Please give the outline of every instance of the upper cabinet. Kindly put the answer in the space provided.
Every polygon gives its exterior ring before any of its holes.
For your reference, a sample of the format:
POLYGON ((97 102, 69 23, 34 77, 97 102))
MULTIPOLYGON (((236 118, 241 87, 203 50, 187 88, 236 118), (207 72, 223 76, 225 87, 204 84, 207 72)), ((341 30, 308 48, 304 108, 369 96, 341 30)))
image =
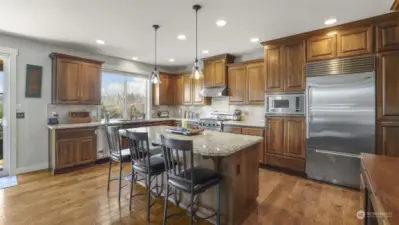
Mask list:
POLYGON ((238 64, 230 64, 228 71, 228 86, 229 104, 264 104, 264 67, 263 60, 255 60, 253 61, 245 62, 238 64))
POLYGON ((315 36, 308 39, 307 39, 306 43, 307 53, 307 61, 313 61, 331 59, 335 58, 337 55, 337 38, 336 34, 332 33, 334 34, 319 36, 315 36))
POLYGON ((338 32, 337 39, 337 56, 340 57, 355 56, 359 55, 372 54, 373 52, 373 29, 371 25, 366 27, 359 27, 345 30, 338 32))
POLYGON ((296 40, 294 41, 290 41, 278 46, 265 46, 265 56, 264 60, 265 64, 264 66, 265 76, 265 92, 281 92, 304 91, 305 87, 305 75, 304 71, 305 65, 305 50, 304 41, 300 40, 296 40))
POLYGON ((87 59, 56 53, 51 53, 50 57, 52 60, 52 104, 83 104, 87 105, 90 104, 97 105, 101 104, 101 66, 103 62, 87 59))
POLYGON ((193 104, 199 105, 204 104, 204 97, 202 97, 200 93, 201 91, 204 87, 204 80, 202 79, 194 79, 192 82, 192 100, 193 104))
POLYGON ((161 84, 153 84, 153 104, 156 105, 171 105, 175 104, 175 90, 174 81, 175 79, 173 75, 171 75, 164 73, 160 73, 160 78, 161 84))
POLYGON ((192 80, 189 75, 183 75, 183 104, 191 104, 193 103, 192 98, 192 80))
POLYGON ((394 1, 391 7, 391 10, 399 10, 399 0, 394 0, 394 1))
POLYGON ((215 87, 226 86, 227 84, 227 68, 226 64, 233 63, 234 61, 234 56, 233 56, 229 54, 223 54, 225 55, 220 55, 202 59, 204 62, 204 87, 215 87))
POLYGON ((395 50, 399 50, 399 19, 395 19, 397 20, 394 20, 378 24, 377 25, 376 31, 377 41, 377 51, 379 52, 395 50))

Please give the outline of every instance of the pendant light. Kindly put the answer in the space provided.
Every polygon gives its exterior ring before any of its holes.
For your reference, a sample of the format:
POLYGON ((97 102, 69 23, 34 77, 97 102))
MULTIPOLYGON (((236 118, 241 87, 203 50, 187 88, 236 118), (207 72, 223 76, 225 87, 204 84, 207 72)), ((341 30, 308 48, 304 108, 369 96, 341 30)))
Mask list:
POLYGON ((160 79, 159 71, 157 69, 157 31, 159 27, 159 25, 153 25, 153 27, 155 30, 155 53, 154 66, 154 70, 151 74, 151 82, 154 84, 160 84, 162 83, 160 79))
POLYGON ((204 77, 203 72, 202 74, 201 68, 198 61, 198 12, 201 8, 201 6, 199 5, 194 5, 193 8, 195 10, 196 14, 196 56, 193 68, 192 69, 192 73, 190 77, 190 78, 195 79, 203 79, 204 77))

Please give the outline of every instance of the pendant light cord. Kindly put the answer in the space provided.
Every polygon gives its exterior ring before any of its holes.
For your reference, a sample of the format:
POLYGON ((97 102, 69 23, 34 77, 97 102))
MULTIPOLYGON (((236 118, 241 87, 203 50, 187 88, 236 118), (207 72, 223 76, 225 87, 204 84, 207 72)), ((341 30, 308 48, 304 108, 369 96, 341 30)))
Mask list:
POLYGON ((195 61, 197 64, 198 60, 198 9, 196 9, 196 57, 195 61))
POLYGON ((154 26, 155 30, 155 48, 154 63, 154 69, 157 70, 157 29, 159 28, 155 27, 154 26))

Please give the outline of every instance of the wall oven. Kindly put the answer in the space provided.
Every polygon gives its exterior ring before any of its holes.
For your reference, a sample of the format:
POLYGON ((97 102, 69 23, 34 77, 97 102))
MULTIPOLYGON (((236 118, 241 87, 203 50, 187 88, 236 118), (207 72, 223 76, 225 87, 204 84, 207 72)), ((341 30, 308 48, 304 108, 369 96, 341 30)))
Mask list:
POLYGON ((302 92, 298 93, 267 93, 265 96, 265 110, 266 116, 304 116, 305 108, 305 94, 302 92))

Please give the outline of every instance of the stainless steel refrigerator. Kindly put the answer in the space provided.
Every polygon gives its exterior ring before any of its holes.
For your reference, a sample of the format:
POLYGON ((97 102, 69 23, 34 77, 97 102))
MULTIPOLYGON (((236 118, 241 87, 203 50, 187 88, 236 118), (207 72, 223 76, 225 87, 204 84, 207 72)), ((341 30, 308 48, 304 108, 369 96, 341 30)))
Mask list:
POLYGON ((364 152, 369 153, 375 153, 375 85, 374 56, 325 61, 307 64, 306 93, 306 111, 307 133, 306 170, 307 176, 313 179, 348 187, 359 188, 360 160, 360 153, 364 152))

